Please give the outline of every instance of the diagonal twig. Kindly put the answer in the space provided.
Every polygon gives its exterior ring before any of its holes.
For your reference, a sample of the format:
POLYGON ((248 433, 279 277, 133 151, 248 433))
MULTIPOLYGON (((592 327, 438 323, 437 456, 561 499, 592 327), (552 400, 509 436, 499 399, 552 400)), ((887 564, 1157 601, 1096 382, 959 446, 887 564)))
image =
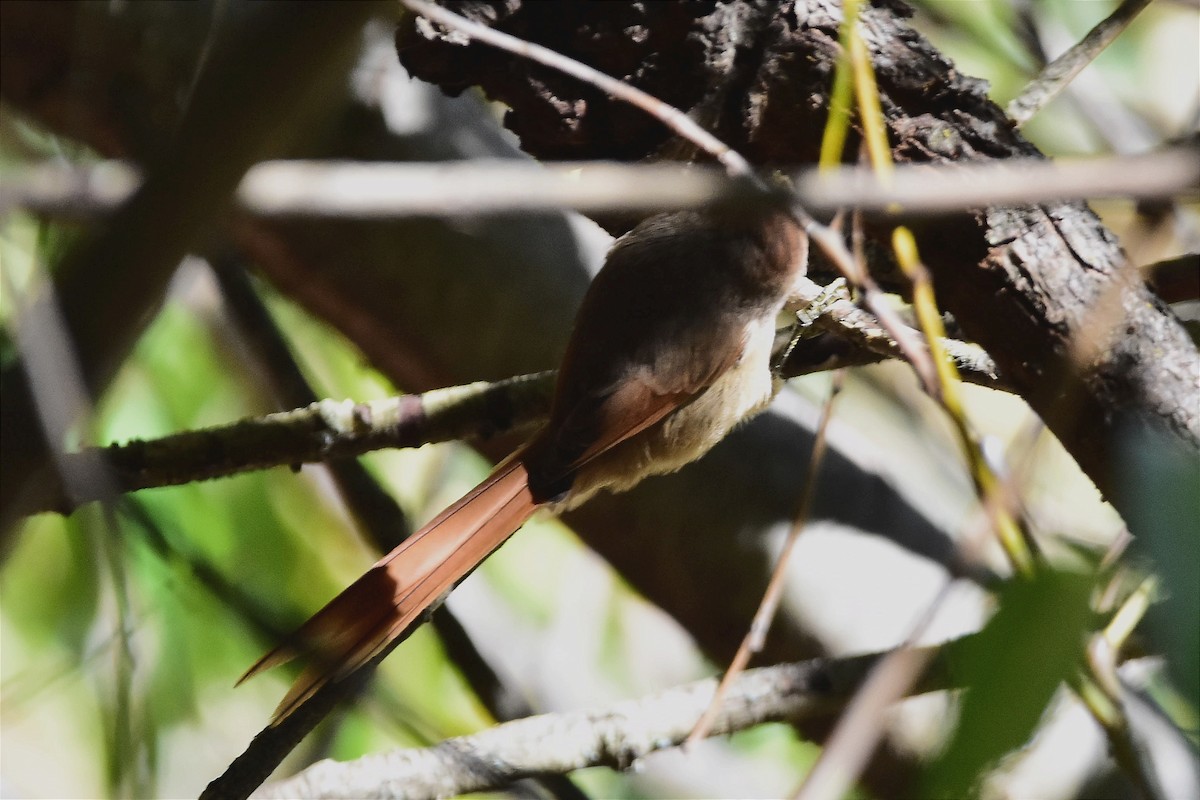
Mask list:
POLYGON ((1045 67, 1006 108, 1006 112, 1019 126, 1024 124, 1061 91, 1113 41, 1121 34, 1141 11, 1150 4, 1150 0, 1125 0, 1110 15, 1090 30, 1086 36, 1067 51, 1045 67))
POLYGON ((826 432, 833 413, 834 403, 842 388, 845 372, 840 370, 835 374, 815 432, 809 462, 792 524, 776 561, 776 566, 748 631, 720 681, 706 709, 685 741, 690 745, 708 736, 721 712, 735 681, 745 670, 751 658, 761 650, 782 598, 791 556, 809 518, 819 470, 827 448, 826 432))
POLYGON ((680 110, 625 82, 618 80, 580 62, 542 46, 475 22, 425 0, 399 0, 404 6, 427 19, 458 31, 476 40, 544 65, 597 87, 611 96, 638 108, 662 122, 665 126, 702 149, 724 166, 730 175, 743 177, 761 191, 767 188, 746 159, 680 110))

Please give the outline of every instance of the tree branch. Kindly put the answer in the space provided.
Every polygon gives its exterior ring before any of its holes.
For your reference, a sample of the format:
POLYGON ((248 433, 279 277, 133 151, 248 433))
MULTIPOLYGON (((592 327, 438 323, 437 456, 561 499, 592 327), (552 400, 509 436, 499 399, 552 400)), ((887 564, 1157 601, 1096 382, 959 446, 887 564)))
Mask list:
MULTIPOLYGON (((449 164, 307 161, 264 161, 250 168, 235 194, 243 210, 255 216, 360 219, 389 219, 415 216, 470 217, 568 209, 587 214, 626 213, 638 214, 711 206, 766 205, 774 196, 749 189, 746 182, 709 167, 668 164, 477 162, 449 164)), ((803 169, 791 173, 798 202, 817 213, 830 214, 850 206, 876 217, 939 216, 992 205, 1109 198, 1148 200, 1195 197, 1200 193, 1200 147, 1185 145, 1145 154, 1056 161, 1021 159, 982 164, 898 165, 889 181, 882 182, 872 169, 849 166, 830 171, 803 169)), ((0 188, 0 213, 15 207, 54 217, 90 218, 119 208, 141 185, 137 168, 124 162, 107 161, 89 165, 44 164, 12 170, 0 188)))
POLYGON ((66 454, 68 464, 103 458, 109 463, 122 491, 179 484, 231 475, 245 471, 285 465, 299 465, 355 456, 385 447, 416 447, 428 443, 467 438, 485 439, 497 433, 521 429, 543 418, 547 414, 554 373, 535 373, 491 384, 484 382, 367 402, 321 400, 302 408, 242 420, 229 425, 178 433, 157 439, 139 440, 66 454))
MULTIPOLYGON (((605 766, 623 770, 650 753, 682 744, 711 700, 717 680, 707 679, 597 711, 582 711, 540 715, 449 740, 430 748, 397 750, 344 763, 322 761, 287 780, 265 786, 254 797, 372 797, 413 800, 499 789, 519 778, 562 773, 593 766, 605 766)), ((793 721, 827 715, 843 707, 882 656, 875 654, 837 659, 819 660, 748 670, 733 681, 721 711, 714 719, 710 735, 725 735, 771 721, 793 721)), ((932 659, 932 665, 914 695, 953 687, 945 646, 915 650, 932 659)))
MULTIPOLYGON (((121 492, 207 480, 259 469, 338 460, 385 448, 404 448, 455 440, 481 440, 529 429, 548 415, 555 371, 513 377, 493 383, 481 382, 366 402, 324 399, 304 407, 200 430, 186 431, 151 440, 137 440, 63 454, 64 467, 74 469, 102 458, 121 492)), ((821 286, 807 280, 799 299, 811 306, 799 312, 809 332, 788 352, 780 373, 787 378, 849 366, 858 366, 903 356, 898 346, 869 313, 858 308, 843 294, 830 301, 821 286)), ((1006 388, 987 352, 969 343, 948 339, 943 342, 967 381, 997 389, 1006 388)), ((65 496, 43 510, 72 511, 65 496)), ((76 504, 98 499, 83 494, 73 499, 76 504)), ((781 354, 788 342, 778 342, 781 354)))
POLYGON ((1006 113, 1019 125, 1023 125, 1060 92, 1089 64, 1122 33, 1139 13, 1149 5, 1150 0, 1124 0, 1111 15, 1098 24, 1080 41, 1044 68, 1041 73, 1007 106, 1006 113))

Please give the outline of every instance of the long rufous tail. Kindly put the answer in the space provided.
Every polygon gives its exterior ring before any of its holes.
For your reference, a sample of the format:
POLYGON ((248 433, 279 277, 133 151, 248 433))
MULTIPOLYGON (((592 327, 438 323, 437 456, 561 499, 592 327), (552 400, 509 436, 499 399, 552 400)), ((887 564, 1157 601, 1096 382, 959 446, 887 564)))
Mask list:
POLYGON ((517 454, 501 464, 489 477, 374 565, 366 573, 313 616, 284 643, 265 655, 244 674, 238 683, 301 654, 313 659, 277 708, 271 724, 280 723, 326 683, 344 677, 365 664, 395 639, 408 635, 420 622, 423 614, 520 527, 538 507, 529 490, 527 472, 517 454))

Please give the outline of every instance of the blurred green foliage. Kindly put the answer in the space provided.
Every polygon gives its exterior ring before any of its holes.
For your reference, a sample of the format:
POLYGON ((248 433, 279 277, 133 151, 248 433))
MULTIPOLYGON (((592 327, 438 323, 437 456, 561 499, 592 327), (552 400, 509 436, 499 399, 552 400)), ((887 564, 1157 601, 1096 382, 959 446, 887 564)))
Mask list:
POLYGON ((953 738, 927 771, 921 797, 956 798, 979 794, 972 788, 985 768, 1028 741, 1056 691, 1081 668, 1085 637, 1093 620, 1089 604, 1094 580, 1090 575, 1042 570, 1029 580, 1016 579, 999 590, 997 610, 982 631, 956 648, 953 666, 966 688, 953 738))

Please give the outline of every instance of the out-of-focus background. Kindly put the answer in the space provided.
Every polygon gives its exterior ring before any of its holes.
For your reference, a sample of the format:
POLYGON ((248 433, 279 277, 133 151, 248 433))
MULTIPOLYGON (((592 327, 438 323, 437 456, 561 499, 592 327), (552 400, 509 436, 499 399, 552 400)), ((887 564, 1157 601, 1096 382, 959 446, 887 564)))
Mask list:
MULTIPOLYGON (((138 492, 110 506, 31 516, 5 535, 0 575, 0 797, 193 796, 235 757, 267 719, 292 675, 284 669, 234 689, 233 681, 283 632, 333 596, 376 558, 366 527, 400 524, 394 508, 370 516, 347 508, 345 481, 316 465, 138 492)), ((261 301, 316 397, 363 399, 554 368, 579 298, 611 239, 590 220, 564 213, 481 219, 379 221, 233 220, 211 205, 200 241, 168 277, 138 274, 137 249, 99 282, 136 288, 170 279, 162 303, 140 300, 126 314, 150 320, 95 403, 95 417, 68 431, 75 444, 147 439, 297 406, 242 302, 261 301)), ((696 466, 561 521, 537 517, 456 591, 448 605, 512 692, 537 712, 600 706, 722 670, 762 589, 798 489, 828 374, 793 380, 775 409, 696 466), (580 541, 607 528, 622 531, 601 557, 580 541), (723 533, 716 546, 703 534, 706 525, 723 533)), ((973 494, 951 428, 902 364, 892 363, 851 371, 830 434, 834 446, 813 520, 796 553, 782 622, 765 660, 875 651, 899 643, 947 578, 954 541, 972 519, 973 494)), ((123 159, 149 165, 193 133, 202 72, 230 41, 272 13, 243 2, 3 4, 0 186, 32 165, 123 159)), ((498 122, 503 112, 469 91, 454 99, 403 74, 391 40, 397 7, 353 7, 354 33, 322 51, 317 73, 272 69, 308 58, 304 51, 247 63, 227 88, 236 99, 247 85, 310 81, 285 110, 208 127, 193 147, 205 157, 431 161, 524 157, 498 122)), ((1139 153, 1195 132, 1200 111, 1200 16, 1194 4, 1158 0, 1025 130, 1030 139, 1054 157, 1139 153)), ((390 657, 363 698, 325 723, 284 766, 432 743, 494 722, 428 625, 390 657)), ((966 73, 986 79, 1000 105, 1117 5, 1073 0, 925 0, 913 22, 966 73)), ((628 774, 594 768, 573 777, 595 797, 776 797, 792 790, 819 749, 786 725, 770 725, 681 752, 653 755, 628 774)), ((996 771, 988 790, 1005 797, 1126 797, 1096 724, 1064 695, 1031 748, 996 771)), ((1104 553, 1123 523, 1052 439, 1043 434, 1019 486, 1028 518, 1053 551, 1104 553)), ((16 359, 15 315, 40 278, 97 229, 94 212, 40 216, 0 203, 0 313, 5 367, 16 359)), ((360 462, 416 525, 473 486, 509 442, 486 442, 481 450, 459 443, 369 454, 360 462)), ((1200 249, 1198 209, 1112 201, 1095 205, 1136 264, 1149 264, 1200 249)), ((952 698, 933 696, 906 702, 895 718, 886 754, 858 791, 889 797, 890 775, 910 775, 953 725, 952 698)), ((1020 399, 967 386, 970 420, 1000 448, 1030 431, 1031 413, 1020 399)), ((965 581, 927 635, 938 640, 978 629, 991 607, 986 593, 965 581)), ((1144 680, 1150 694, 1195 736, 1195 706, 1157 671, 1144 680)), ((1187 466, 1160 479, 1161 501, 1195 507, 1196 487, 1187 466)), ((179 190, 207 192, 203 174, 179 190)), ((1176 310, 1195 319, 1195 301, 1176 310)))

